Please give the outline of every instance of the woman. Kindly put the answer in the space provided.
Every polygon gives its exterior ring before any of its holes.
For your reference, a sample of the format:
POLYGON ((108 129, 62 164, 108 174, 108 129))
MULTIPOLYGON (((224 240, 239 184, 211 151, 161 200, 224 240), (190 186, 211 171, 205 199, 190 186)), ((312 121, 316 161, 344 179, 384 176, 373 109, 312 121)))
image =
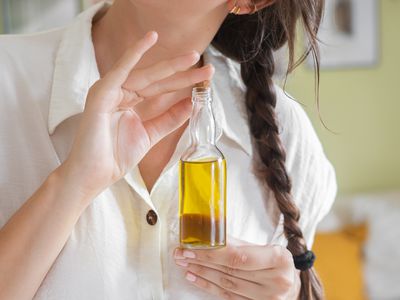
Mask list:
POLYGON ((66 27, 31 35, 2 36, 0 40, 1 86, 0 162, 1 166, 0 235, 0 299, 298 299, 322 299, 322 290, 312 268, 313 256, 310 250, 317 224, 330 208, 336 192, 334 172, 305 114, 299 105, 273 84, 274 64, 272 53, 287 42, 291 53, 289 69, 293 67, 293 47, 297 19, 301 18, 315 51, 315 37, 322 8, 322 0, 238 0, 177 1, 117 0, 111 5, 102 2, 84 12, 66 27), (177 191, 177 165, 180 155, 189 143, 187 126, 191 108, 189 97, 195 83, 211 79, 212 83, 218 129, 218 145, 226 156, 228 167, 228 247, 210 251, 184 251, 178 248, 177 191))

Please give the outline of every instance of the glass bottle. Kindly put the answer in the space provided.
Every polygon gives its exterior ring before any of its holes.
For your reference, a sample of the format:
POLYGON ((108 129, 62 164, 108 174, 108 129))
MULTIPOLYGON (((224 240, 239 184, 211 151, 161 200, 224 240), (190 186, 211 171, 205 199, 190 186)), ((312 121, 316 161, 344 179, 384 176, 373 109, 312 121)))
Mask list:
POLYGON ((212 104, 212 95, 208 80, 194 87, 192 91, 192 112, 189 125, 191 143, 182 156, 179 163, 179 207, 180 229, 180 247, 197 249, 218 248, 226 245, 226 163, 223 153, 216 147, 215 134, 216 130, 212 104))

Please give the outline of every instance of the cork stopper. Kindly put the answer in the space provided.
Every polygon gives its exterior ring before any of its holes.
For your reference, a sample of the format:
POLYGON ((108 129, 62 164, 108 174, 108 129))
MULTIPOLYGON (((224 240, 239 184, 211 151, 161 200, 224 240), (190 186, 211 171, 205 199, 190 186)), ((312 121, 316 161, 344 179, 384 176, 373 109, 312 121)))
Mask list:
POLYGON ((205 80, 205 81, 200 82, 196 84, 195 85, 195 89, 196 87, 198 91, 206 91, 210 86, 210 82, 209 80, 205 80))
POLYGON ((210 102, 211 100, 211 91, 210 82, 209 80, 205 80, 205 81, 195 84, 193 89, 192 90, 192 101, 195 102, 201 102, 205 101, 210 102))

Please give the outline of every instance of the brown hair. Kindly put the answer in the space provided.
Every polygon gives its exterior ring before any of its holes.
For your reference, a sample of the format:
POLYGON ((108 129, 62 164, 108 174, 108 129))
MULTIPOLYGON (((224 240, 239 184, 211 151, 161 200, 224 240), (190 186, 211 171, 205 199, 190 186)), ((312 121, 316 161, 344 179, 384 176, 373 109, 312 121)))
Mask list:
MULTIPOLYGON (((316 71, 316 88, 319 84, 319 57, 316 37, 324 6, 324 0, 276 0, 273 4, 252 14, 237 15, 229 14, 211 43, 225 55, 241 64, 241 74, 243 81, 247 88, 245 101, 250 129, 261 164, 258 164, 256 171, 257 178, 268 186, 273 192, 279 208, 284 217, 284 232, 288 242, 287 249, 295 256, 302 255, 308 250, 299 223, 300 213, 291 196, 291 180, 285 168, 286 153, 279 136, 278 121, 275 111, 276 101, 275 88, 272 78, 275 68, 273 52, 286 44, 289 50, 288 74, 300 64, 311 53, 314 59, 316 71), (309 49, 295 62, 294 48, 297 23, 301 21, 309 42, 309 49)), ((300 299, 323 299, 323 288, 313 268, 301 272, 301 284, 300 299)), ((252 1, 257 5, 257 0, 252 1)))

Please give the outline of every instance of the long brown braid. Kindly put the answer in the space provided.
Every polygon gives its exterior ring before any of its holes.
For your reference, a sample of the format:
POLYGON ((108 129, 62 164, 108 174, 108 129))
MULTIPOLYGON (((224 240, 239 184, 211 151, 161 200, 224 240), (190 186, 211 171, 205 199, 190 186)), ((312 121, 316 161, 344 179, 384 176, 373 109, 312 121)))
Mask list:
MULTIPOLYGON (((308 250, 299 224, 300 213, 291 196, 291 180, 285 168, 286 153, 279 136, 278 122, 275 110, 277 100, 274 85, 272 78, 275 68, 273 52, 286 44, 289 50, 288 74, 303 61, 308 54, 312 54, 316 63, 317 86, 319 82, 319 59, 316 34, 319 26, 324 5, 324 0, 276 0, 273 4, 253 14, 237 15, 229 14, 211 43, 226 56, 240 62, 242 79, 247 88, 245 101, 250 129, 260 161, 255 172, 260 181, 266 184, 273 192, 279 208, 284 217, 284 232, 288 242, 287 249, 295 256, 302 255, 308 250), (302 22, 310 46, 308 50, 296 63, 294 59, 294 46, 298 21, 302 22)), ((300 299, 323 299, 323 288, 313 268, 301 272, 301 286, 300 299)))

